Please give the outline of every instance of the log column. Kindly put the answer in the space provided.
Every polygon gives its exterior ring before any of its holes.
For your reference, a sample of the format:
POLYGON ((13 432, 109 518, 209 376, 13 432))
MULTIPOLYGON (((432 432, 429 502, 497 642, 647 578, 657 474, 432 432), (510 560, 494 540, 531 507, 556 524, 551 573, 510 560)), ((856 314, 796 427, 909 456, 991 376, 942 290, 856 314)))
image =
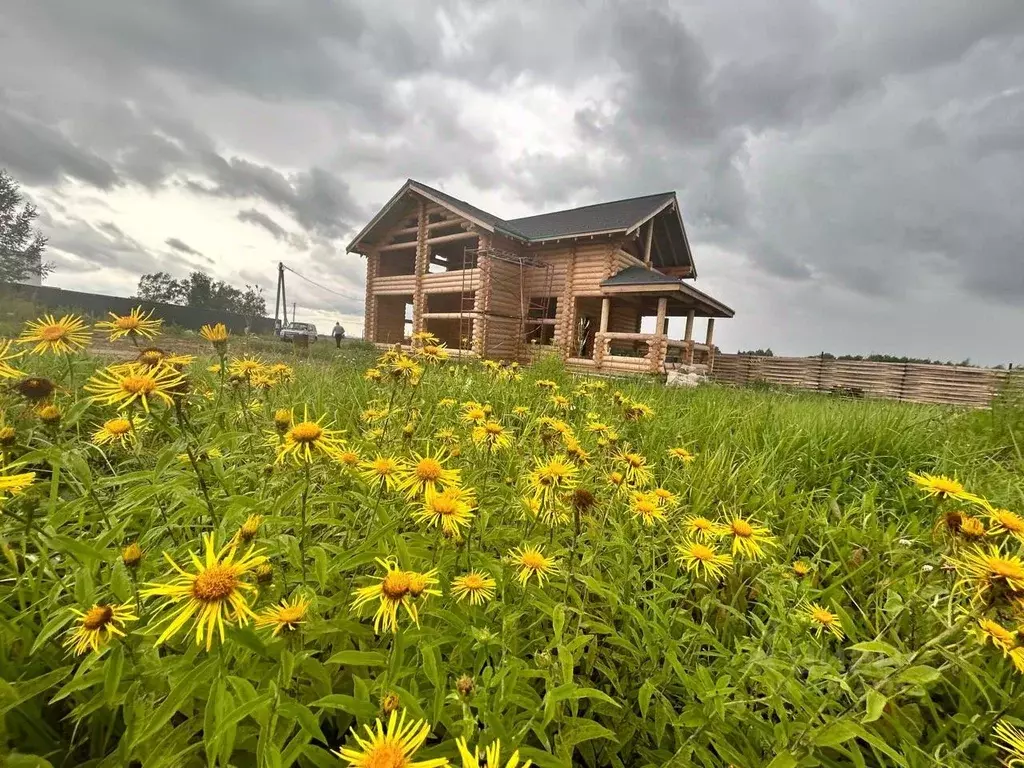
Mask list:
POLYGON ((593 358, 595 362, 595 368, 600 369, 606 352, 605 333, 607 332, 610 318, 610 305, 611 299, 605 296, 602 300, 599 329, 594 338, 593 358))
POLYGON ((429 253, 429 246, 427 242, 427 203, 421 200, 418 207, 416 251, 414 272, 415 276, 415 284, 413 296, 413 333, 419 332, 425 329, 425 323, 423 316, 425 309, 425 296, 423 288, 424 275, 428 273, 429 253))
POLYGON ((649 346, 648 358, 650 363, 652 373, 660 373, 664 365, 667 352, 666 336, 665 331, 668 298, 662 296, 658 301, 654 337, 648 342, 649 346))
POLYGON ((574 244, 567 264, 565 282, 563 293, 559 299, 556 313, 559 317, 556 321, 557 327, 560 331, 559 347, 563 359, 573 356, 576 339, 576 305, 574 292, 575 272, 577 264, 576 249, 574 244))
POLYGON ((477 243, 477 266, 480 272, 480 277, 474 303, 475 316, 472 325, 471 349, 482 358, 485 354, 488 342, 488 330, 489 314, 491 307, 493 261, 488 254, 491 244, 491 239, 489 235, 479 231, 477 243))
POLYGON ((644 248, 644 263, 647 268, 651 268, 651 257, 654 223, 654 219, 651 219, 648 223, 644 248))
POLYGON ((379 255, 374 248, 367 256, 365 288, 364 315, 364 341, 375 342, 375 337, 377 309, 377 301, 374 292, 374 283, 379 267, 379 255))
POLYGON ((709 373, 713 370, 714 356, 713 336, 714 334, 714 318, 708 318, 705 344, 708 346, 707 357, 707 372, 709 373))
POLYGON ((695 310, 690 310, 687 314, 684 339, 686 346, 684 351, 685 359, 687 365, 692 365, 694 356, 693 328, 694 324, 695 314, 695 310))

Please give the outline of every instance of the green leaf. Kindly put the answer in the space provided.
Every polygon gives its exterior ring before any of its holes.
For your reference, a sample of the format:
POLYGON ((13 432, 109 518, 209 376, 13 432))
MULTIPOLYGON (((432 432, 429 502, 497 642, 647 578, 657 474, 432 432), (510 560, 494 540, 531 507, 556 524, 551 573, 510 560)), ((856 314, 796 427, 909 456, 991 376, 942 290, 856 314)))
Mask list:
POLYGON ((856 738, 860 730, 855 724, 843 721, 836 721, 824 727, 817 733, 813 739, 813 743, 819 747, 833 747, 841 744, 851 739, 856 738))
POLYGON ((386 665, 387 659, 383 653, 376 651, 345 650, 334 654, 327 661, 328 664, 339 664, 349 666, 370 666, 377 667, 386 665))
POLYGON ((246 717, 254 713, 268 702, 272 696, 269 692, 252 700, 242 702, 224 714, 223 718, 218 717, 217 731, 214 738, 217 740, 226 733, 228 728, 234 726, 246 717))
POLYGON ((28 654, 33 656, 46 642, 63 628, 63 627, 75 617, 70 612, 64 611, 58 611, 50 618, 39 632, 28 654))
POLYGON ((331 694, 311 703, 310 706, 341 710, 356 717, 364 719, 373 719, 378 713, 377 708, 369 702, 360 701, 352 696, 341 694, 331 694))
POLYGON ((69 674, 73 667, 68 666, 59 668, 41 676, 13 684, 7 684, 4 680, 4 686, 0 688, 0 717, 15 707, 48 689, 57 683, 69 674))
POLYGON ((896 657, 901 655, 899 651, 893 646, 883 641, 877 640, 858 643, 851 646, 852 650, 864 652, 879 653, 891 657, 896 657))
POLYGON ((123 647, 118 643, 106 657, 105 662, 105 668, 104 687, 103 691, 105 700, 112 703, 117 692, 121 679, 124 663, 124 654, 123 647))
POLYGON ((941 676, 938 670, 932 667, 925 665, 916 665, 905 670, 896 677, 896 683, 905 683, 921 685, 926 685, 937 681, 941 676))
POLYGON ((61 535, 55 535, 50 538, 56 549, 66 552, 84 563, 107 561, 110 557, 110 551, 92 545, 80 540, 61 535))
POLYGON ((561 746, 570 754, 576 745, 589 740, 598 739, 608 739, 615 741, 616 737, 614 732, 595 721, 585 718, 572 717, 566 719, 559 724, 559 738, 561 746))
POLYGON ((566 621, 565 608, 563 604, 557 604, 552 613, 552 620, 554 636, 554 645, 560 645, 566 621))
POLYGON ((318 718, 308 707, 294 700, 286 699, 279 704, 279 711, 282 716, 292 719, 299 723, 300 727, 313 738, 325 743, 327 740, 321 729, 318 718))
POLYGON ((652 680, 648 679, 641 687, 638 696, 638 702, 642 717, 646 719, 651 697, 656 689, 656 687, 652 680))
POLYGON ((766 768, 795 768, 798 764, 797 758, 790 752, 787 750, 777 754, 773 760, 768 764, 766 768))
POLYGON ((866 702, 866 712, 864 716, 861 720, 862 723, 870 723, 878 720, 881 716, 888 699, 882 694, 872 689, 868 691, 866 702))
POLYGON ((145 726, 134 739, 132 746, 137 746, 158 732, 171 718, 191 695, 201 682, 208 677, 218 660, 214 657, 199 665, 193 667, 174 684, 164 701, 151 716, 145 726))
POLYGON ((420 651, 424 671, 429 681, 437 688, 443 687, 442 675, 440 671, 440 655, 436 646, 432 645, 422 645, 420 651))

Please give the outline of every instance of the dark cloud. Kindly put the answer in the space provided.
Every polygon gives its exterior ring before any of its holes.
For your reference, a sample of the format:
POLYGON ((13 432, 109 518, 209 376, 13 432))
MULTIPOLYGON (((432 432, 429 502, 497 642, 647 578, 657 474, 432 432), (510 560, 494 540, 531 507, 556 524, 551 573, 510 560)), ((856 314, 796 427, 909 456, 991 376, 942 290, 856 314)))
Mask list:
POLYGON ((176 251, 193 256, 202 256, 202 253, 191 247, 180 239, 175 237, 165 239, 165 244, 176 251))
POLYGON ((246 209, 238 212, 236 216, 239 221, 250 223, 261 228, 272 235, 276 240, 287 244, 298 251, 309 247, 309 242, 301 236, 288 231, 269 216, 256 209, 246 209))

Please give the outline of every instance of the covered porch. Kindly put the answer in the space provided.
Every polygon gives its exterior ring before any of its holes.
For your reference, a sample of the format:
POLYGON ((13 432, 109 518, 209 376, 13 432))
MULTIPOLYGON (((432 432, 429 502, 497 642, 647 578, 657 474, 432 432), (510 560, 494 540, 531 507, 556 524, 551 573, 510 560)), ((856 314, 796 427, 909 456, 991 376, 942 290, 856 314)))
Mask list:
POLYGON ((635 373, 661 375, 673 369, 684 369, 710 373, 714 364, 714 326, 716 318, 730 318, 734 313, 730 308, 681 280, 641 267, 631 267, 602 282, 600 297, 580 297, 577 301, 577 315, 580 324, 577 344, 568 361, 571 366, 592 372, 619 373, 635 373), (671 338, 668 334, 669 318, 685 318, 683 338, 671 338), (650 326, 654 327, 645 333, 640 329, 645 325, 650 326))

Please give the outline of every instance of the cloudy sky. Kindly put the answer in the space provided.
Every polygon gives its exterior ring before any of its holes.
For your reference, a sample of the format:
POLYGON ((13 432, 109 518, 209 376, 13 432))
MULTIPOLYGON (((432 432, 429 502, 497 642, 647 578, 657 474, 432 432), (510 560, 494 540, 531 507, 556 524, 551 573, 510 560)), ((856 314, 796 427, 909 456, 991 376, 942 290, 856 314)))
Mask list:
POLYGON ((295 279, 288 286, 303 316, 324 324, 339 315, 355 330, 362 312, 363 263, 343 250, 348 239, 408 176, 432 184, 505 218, 668 189, 677 190, 701 277, 697 285, 735 308, 738 316, 715 329, 724 350, 771 346, 777 353, 884 352, 995 363, 1024 359, 1024 7, 1020 0, 764 0, 649 2, 642 0, 444 0, 428 3, 375 0, 5 0, 0 35, 0 160, 38 205, 55 269, 50 285, 130 295, 141 273, 163 269, 180 276, 197 267, 228 281, 263 285, 272 305, 278 260, 336 292, 332 294, 295 279))

